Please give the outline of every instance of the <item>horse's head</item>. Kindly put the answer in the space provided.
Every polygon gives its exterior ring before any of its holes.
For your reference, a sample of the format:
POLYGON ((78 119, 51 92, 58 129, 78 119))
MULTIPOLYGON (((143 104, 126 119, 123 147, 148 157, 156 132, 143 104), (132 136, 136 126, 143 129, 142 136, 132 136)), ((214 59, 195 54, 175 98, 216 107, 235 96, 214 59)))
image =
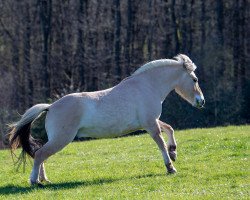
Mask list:
POLYGON ((198 79, 195 74, 194 71, 196 68, 195 64, 192 62, 188 56, 181 54, 175 57, 175 59, 179 61, 183 62, 183 68, 182 73, 178 82, 175 88, 175 91, 183 98, 189 102, 189 103, 198 108, 202 108, 205 104, 205 100, 202 92, 200 88, 198 83, 198 79))

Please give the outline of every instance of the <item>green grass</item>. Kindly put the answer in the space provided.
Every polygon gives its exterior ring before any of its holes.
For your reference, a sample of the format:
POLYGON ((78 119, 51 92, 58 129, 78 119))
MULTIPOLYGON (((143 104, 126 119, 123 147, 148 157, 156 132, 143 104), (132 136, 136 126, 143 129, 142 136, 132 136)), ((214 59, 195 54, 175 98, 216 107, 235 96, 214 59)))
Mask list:
POLYGON ((32 166, 28 163, 25 173, 19 172, 15 172, 10 154, 7 150, 0 151, 0 199, 168 199, 250 199, 250 169, 249 156, 250 126, 230 126, 217 128, 199 129, 176 131, 176 137, 178 145, 178 156, 177 160, 174 164, 178 171, 177 175, 167 175, 160 152, 154 142, 148 134, 114 139, 106 139, 89 141, 76 143, 72 143, 60 152, 50 158, 46 164, 47 175, 53 183, 43 188, 30 187, 27 180, 32 166))

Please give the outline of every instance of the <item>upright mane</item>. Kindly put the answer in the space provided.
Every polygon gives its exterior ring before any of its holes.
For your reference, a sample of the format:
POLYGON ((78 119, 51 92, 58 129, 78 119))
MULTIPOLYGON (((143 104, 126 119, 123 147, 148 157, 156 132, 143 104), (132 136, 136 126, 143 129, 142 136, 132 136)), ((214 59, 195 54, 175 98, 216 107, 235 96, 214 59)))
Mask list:
POLYGON ((174 59, 178 61, 183 63, 183 67, 185 68, 190 72, 195 71, 195 70, 197 67, 187 55, 181 54, 179 54, 172 59, 174 59))
POLYGON ((183 54, 179 54, 172 59, 161 59, 152 61, 145 64, 136 70, 132 75, 135 75, 140 74, 144 72, 157 67, 170 66, 178 66, 183 65, 183 67, 187 69, 190 72, 194 71, 196 69, 196 65, 193 63, 189 57, 183 54))

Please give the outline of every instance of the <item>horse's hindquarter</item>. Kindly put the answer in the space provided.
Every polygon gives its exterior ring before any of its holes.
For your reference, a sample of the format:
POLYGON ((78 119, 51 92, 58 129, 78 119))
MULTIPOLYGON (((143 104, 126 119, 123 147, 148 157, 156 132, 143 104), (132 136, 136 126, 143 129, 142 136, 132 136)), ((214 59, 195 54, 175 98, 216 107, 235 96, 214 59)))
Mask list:
POLYGON ((67 95, 58 100, 51 105, 48 112, 47 113, 46 117, 45 126, 48 136, 49 140, 53 138, 58 138, 58 134, 61 136, 72 135, 76 134, 84 112, 84 110, 81 103, 81 98, 78 93, 74 93, 74 94, 67 95))

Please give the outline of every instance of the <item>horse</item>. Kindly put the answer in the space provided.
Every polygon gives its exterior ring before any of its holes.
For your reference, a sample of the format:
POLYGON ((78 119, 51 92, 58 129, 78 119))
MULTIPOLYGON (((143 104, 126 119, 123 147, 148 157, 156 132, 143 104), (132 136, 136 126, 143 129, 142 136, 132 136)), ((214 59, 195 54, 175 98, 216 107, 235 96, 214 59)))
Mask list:
POLYGON ((162 59, 149 62, 139 68, 130 76, 126 78, 114 87, 100 91, 88 92, 74 93, 64 96, 51 104, 37 104, 27 110, 18 122, 12 124, 9 139, 10 147, 12 152, 21 145, 22 149, 21 159, 25 159, 27 155, 33 158, 34 162, 29 181, 31 185, 38 185, 43 186, 42 182, 50 182, 46 175, 44 163, 50 156, 61 150, 76 137, 107 138, 121 136, 137 130, 146 130, 158 146, 162 154, 166 169, 168 173, 172 174, 177 172, 171 161, 175 161, 177 157, 177 145, 174 134, 174 129, 168 124, 159 119, 162 111, 162 104, 169 93, 173 90, 193 106, 200 109, 204 106, 205 100, 198 83, 198 79, 194 72, 196 68, 196 66, 187 55, 179 54, 172 59, 162 59), (32 122, 46 111, 45 127, 48 139, 48 141, 42 146, 32 137, 30 131, 32 122), (165 142, 161 131, 165 132, 168 137, 168 143, 165 142))

